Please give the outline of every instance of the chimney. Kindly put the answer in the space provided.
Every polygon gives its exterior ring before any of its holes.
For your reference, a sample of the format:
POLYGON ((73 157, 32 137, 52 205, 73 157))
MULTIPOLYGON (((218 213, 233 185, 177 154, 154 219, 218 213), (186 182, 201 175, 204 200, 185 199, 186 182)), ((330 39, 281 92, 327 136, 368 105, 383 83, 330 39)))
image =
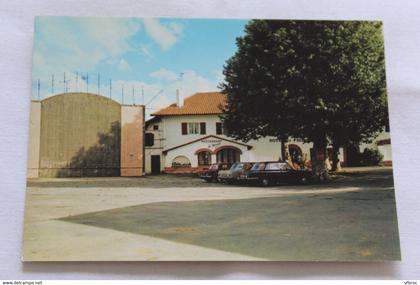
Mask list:
POLYGON ((176 106, 179 108, 184 106, 184 99, 182 94, 180 90, 178 88, 176 91, 176 106))

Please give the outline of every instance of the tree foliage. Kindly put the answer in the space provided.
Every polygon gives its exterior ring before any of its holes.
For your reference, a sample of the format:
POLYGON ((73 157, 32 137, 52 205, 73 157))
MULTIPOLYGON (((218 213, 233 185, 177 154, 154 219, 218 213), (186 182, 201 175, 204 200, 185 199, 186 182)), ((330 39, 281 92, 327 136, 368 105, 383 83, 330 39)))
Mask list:
POLYGON ((225 126, 232 137, 246 141, 266 136, 275 136, 282 140, 292 137, 311 142, 324 149, 328 142, 333 142, 337 145, 342 146, 348 143, 357 143, 368 140, 383 129, 388 119, 386 94, 382 27, 380 22, 338 21, 297 21, 253 20, 247 24, 244 36, 237 38, 237 51, 227 62, 224 68, 225 82, 220 85, 227 96, 227 107, 222 117, 225 126))

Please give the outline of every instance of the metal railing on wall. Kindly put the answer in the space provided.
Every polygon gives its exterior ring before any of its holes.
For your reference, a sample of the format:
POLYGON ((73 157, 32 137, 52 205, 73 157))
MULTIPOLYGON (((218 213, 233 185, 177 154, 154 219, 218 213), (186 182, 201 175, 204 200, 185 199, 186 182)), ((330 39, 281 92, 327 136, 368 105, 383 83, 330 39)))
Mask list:
MULTIPOLYGON (((58 94, 78 92, 84 92, 106 97, 115 100, 121 104, 144 105, 145 95, 143 86, 139 86, 138 84, 130 84, 118 83, 122 80, 114 80, 110 78, 105 78, 101 77, 101 74, 93 74, 78 72, 76 72, 70 75, 64 71, 58 80, 56 75, 52 75, 48 80, 34 79, 33 81, 32 94, 32 100, 41 100, 58 94)), ((163 91, 159 91, 159 95, 163 91)))

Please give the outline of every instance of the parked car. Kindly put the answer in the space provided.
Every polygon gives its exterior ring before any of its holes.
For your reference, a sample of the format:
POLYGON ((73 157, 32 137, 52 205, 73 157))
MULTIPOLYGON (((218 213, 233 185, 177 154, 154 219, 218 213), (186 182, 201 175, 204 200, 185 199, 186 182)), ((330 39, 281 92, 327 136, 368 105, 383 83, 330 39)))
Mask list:
POLYGON ((222 170, 227 170, 231 168, 232 164, 230 163, 214 163, 206 170, 199 173, 199 177, 203 179, 207 182, 217 182, 218 172, 222 170))
POLYGON ((242 177, 248 173, 252 167, 253 163, 249 162, 238 162, 233 164, 229 170, 220 170, 218 173, 218 181, 221 182, 225 182, 232 183, 237 182, 241 180, 240 177, 242 177))
POLYGON ((260 162, 254 164, 246 177, 247 181, 257 183, 263 186, 266 186, 274 184, 303 183, 310 181, 312 178, 312 170, 296 170, 291 167, 288 163, 284 162, 260 162))

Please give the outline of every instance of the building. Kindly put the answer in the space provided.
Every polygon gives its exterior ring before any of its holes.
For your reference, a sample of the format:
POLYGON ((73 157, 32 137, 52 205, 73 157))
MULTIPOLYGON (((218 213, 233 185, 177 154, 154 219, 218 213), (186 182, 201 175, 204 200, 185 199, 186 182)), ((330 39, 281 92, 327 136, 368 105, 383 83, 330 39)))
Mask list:
MULTIPOLYGON (((268 137, 246 142, 238 141, 226 136, 223 126, 219 117, 221 107, 226 103, 226 96, 219 92, 205 92, 195 94, 185 99, 178 92, 176 103, 171 105, 152 114, 153 118, 146 122, 145 146, 146 160, 146 173, 158 173, 163 171, 169 173, 183 173, 196 172, 215 162, 257 161, 278 160, 281 155, 281 145, 275 137, 268 137)), ((289 151, 309 156, 311 145, 298 142, 290 142, 289 151)))
POLYGON ((111 99, 91 93, 74 92, 55 95, 40 101, 31 101, 30 125, 29 131, 28 166, 28 178, 46 177, 99 176, 142 176, 144 172, 144 148, 143 144, 144 130, 144 105, 122 105, 111 99))
MULTIPOLYGON (((145 173, 192 173, 208 167, 211 163, 220 162, 255 161, 263 161, 278 160, 281 156, 281 144, 276 137, 267 137, 245 142, 239 141, 226 136, 223 126, 219 117, 221 113, 221 107, 226 104, 226 96, 219 92, 209 92, 197 93, 184 99, 178 91, 175 103, 152 114, 152 118, 146 121, 145 148, 145 173)), ((358 153, 368 147, 370 148, 377 147, 384 156, 384 162, 389 165, 392 163, 389 132, 384 132, 370 144, 363 144, 354 149, 340 149, 339 159, 343 166, 356 152, 358 153)), ((300 155, 309 159, 312 157, 312 143, 304 143, 298 140, 292 140, 287 143, 290 156, 300 155)), ((332 149, 328 148, 330 154, 332 149)))

